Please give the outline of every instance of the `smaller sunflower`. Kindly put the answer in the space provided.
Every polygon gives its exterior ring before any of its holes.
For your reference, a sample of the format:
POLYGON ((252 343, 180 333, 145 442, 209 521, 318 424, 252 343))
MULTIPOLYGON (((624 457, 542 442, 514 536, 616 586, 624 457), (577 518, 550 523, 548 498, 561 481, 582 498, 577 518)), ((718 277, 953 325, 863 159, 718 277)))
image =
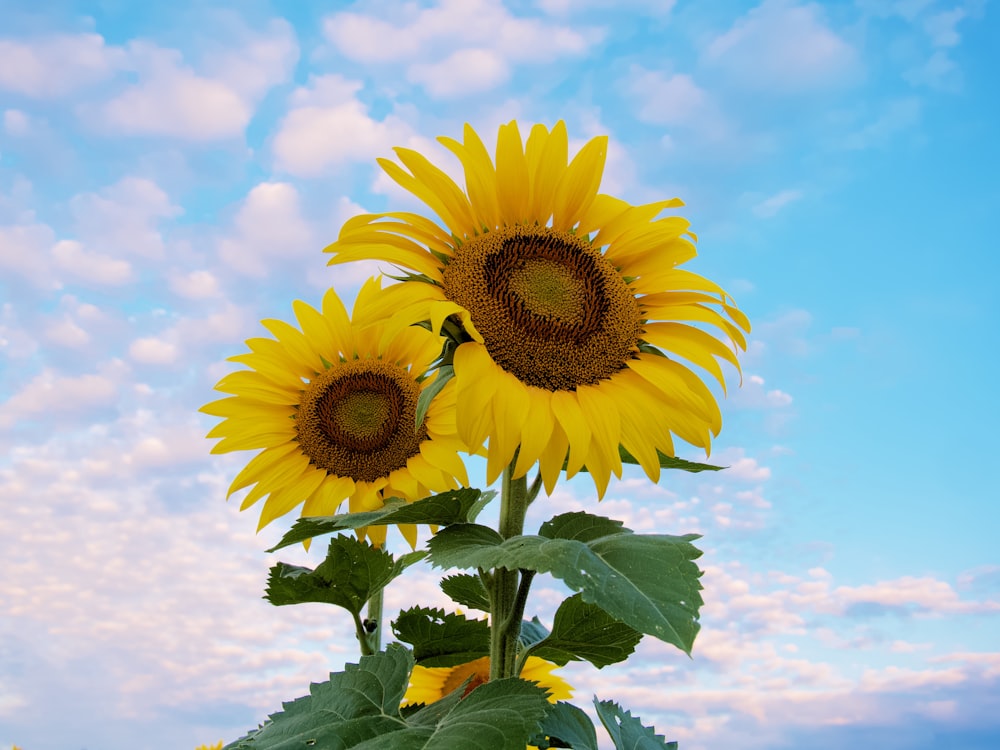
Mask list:
MULTIPOLYGON (((489 681, 490 671, 490 660, 488 656, 453 667, 434 668, 415 666, 411 674, 409 686, 403 698, 403 706, 418 703, 430 704, 439 700, 456 690, 468 680, 469 682, 465 689, 465 696, 477 687, 489 681)), ((553 702, 569 699, 572 695, 572 688, 559 676, 551 674, 558 666, 540 658, 529 656, 520 675, 521 679, 536 683, 549 692, 548 701, 553 702)))
MULTIPOLYGON (((333 289, 324 294, 321 312, 299 300, 292 304, 301 329, 280 320, 261 321, 275 338, 254 338, 247 341, 250 352, 229 358, 250 368, 222 377, 215 389, 233 395, 201 407, 202 412, 224 418, 207 436, 222 439, 210 452, 261 450, 234 479, 228 494, 253 486, 240 507, 243 511, 266 496, 257 530, 302 504, 302 516, 332 516, 346 498, 351 513, 379 509, 390 496, 411 501, 469 484, 460 452, 466 448, 457 435, 454 411, 456 390, 450 382, 434 397, 420 425, 415 424, 419 395, 435 378, 423 376, 441 351, 440 337, 423 328, 408 327, 383 335, 383 324, 371 311, 382 291, 380 280, 371 279, 359 291, 351 320, 333 289)), ((358 529, 359 537, 368 536, 376 546, 385 542, 386 526, 358 529)), ((416 526, 400 525, 401 532, 415 547, 416 526)))
MULTIPOLYGON (((212 745, 200 745, 194 750, 222 750, 223 746, 223 742, 221 741, 217 743, 212 745)), ((17 750, 17 748, 14 749, 17 750)))

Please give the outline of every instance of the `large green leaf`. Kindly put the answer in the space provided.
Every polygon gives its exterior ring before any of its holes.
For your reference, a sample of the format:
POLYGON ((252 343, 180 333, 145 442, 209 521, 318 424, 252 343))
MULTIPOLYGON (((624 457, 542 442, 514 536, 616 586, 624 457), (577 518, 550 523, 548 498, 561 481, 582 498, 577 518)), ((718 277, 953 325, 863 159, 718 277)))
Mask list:
POLYGON ((315 570, 306 567, 290 565, 280 562, 271 568, 264 599, 278 606, 310 602, 330 603, 344 608, 358 616, 368 600, 402 572, 407 567, 425 556, 425 552, 409 553, 396 560, 387 552, 351 536, 339 535, 331 539, 326 558, 315 570))
POLYGON ((271 716, 263 726, 228 746, 225 750, 302 750, 308 748, 319 750, 452 750, 456 748, 477 748, 481 750, 522 750, 549 709, 544 690, 531 683, 517 679, 502 680, 480 686, 460 701, 454 695, 443 699, 443 708, 435 703, 403 718, 399 708, 413 665, 413 657, 402 647, 393 643, 386 651, 362 658, 358 665, 348 664, 343 672, 331 673, 329 681, 311 685, 309 695, 283 705, 284 710, 271 716))
POLYGON ((490 609, 489 593, 478 575, 466 574, 456 574, 451 576, 444 577, 440 582, 441 589, 447 596, 460 605, 488 613, 490 609))
POLYGON ((549 748, 571 748, 575 750, 598 750, 596 733, 592 722, 585 712, 573 705, 565 702, 557 702, 543 720, 538 734, 530 739, 530 744, 542 750, 549 748))
POLYGON ((488 623, 484 620, 473 620, 456 613, 446 613, 441 609, 415 607, 402 612, 392 624, 393 632, 399 640, 412 645, 415 662, 426 667, 452 667, 489 655, 490 645, 490 632, 488 623))
POLYGON ((562 602, 555 615, 551 634, 531 649, 531 654, 563 666, 570 660, 586 660, 599 668, 626 660, 631 655, 642 636, 640 632, 610 615, 598 606, 584 601, 581 593, 577 594, 562 602))
POLYGON ((299 518, 274 548, 270 548, 270 552, 325 534, 375 525, 420 524, 444 526, 472 521, 485 504, 496 495, 493 491, 484 491, 474 488, 465 488, 436 495, 411 503, 398 498, 390 498, 383 507, 373 511, 343 514, 326 517, 299 518))
POLYGON ((583 513, 573 513, 555 517, 545 526, 546 536, 518 536, 505 540, 493 529, 475 524, 457 524, 441 530, 428 543, 431 561, 436 567, 528 569, 553 575, 581 594, 583 601, 597 605, 613 617, 640 631, 675 645, 689 654, 699 628, 698 613, 703 602, 700 593, 700 571, 694 562, 702 553, 690 543, 699 535, 672 536, 635 534, 611 520, 583 513))
POLYGON ((594 702, 599 718, 613 741, 616 750, 677 750, 679 744, 675 741, 667 742, 663 736, 656 734, 653 728, 644 726, 638 717, 633 717, 630 712, 623 709, 616 703, 612 701, 599 701, 595 698, 594 702))

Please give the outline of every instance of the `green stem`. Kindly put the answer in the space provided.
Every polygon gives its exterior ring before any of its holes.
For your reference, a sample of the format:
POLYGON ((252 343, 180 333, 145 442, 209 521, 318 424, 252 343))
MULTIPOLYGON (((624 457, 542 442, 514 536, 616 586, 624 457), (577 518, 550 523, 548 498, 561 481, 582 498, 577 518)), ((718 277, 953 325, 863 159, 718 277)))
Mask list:
POLYGON ((384 589, 380 589, 368 600, 367 615, 366 620, 364 624, 370 628, 373 622, 375 628, 368 633, 368 642, 374 654, 381 650, 382 623, 382 617, 384 594, 384 589))
POLYGON ((368 635, 363 622, 359 615, 352 612, 356 629, 356 635, 359 642, 360 650, 362 656, 371 656, 374 652, 370 645, 368 635))
MULTIPOLYGON (((514 675, 521 621, 531 575, 519 575, 517 571, 497 568, 494 572, 490 593, 491 598, 490 680, 506 678, 514 675)), ((498 532, 506 539, 522 534, 528 505, 528 491, 526 477, 512 479, 514 460, 503 472, 500 514, 498 532)))

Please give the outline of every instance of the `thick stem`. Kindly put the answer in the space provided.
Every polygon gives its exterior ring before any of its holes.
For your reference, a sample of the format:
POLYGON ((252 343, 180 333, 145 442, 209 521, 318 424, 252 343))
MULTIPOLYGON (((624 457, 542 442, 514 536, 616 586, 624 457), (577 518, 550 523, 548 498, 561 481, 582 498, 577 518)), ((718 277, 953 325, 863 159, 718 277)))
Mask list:
POLYGON ((368 633, 368 643, 373 653, 375 653, 381 650, 382 625, 382 616, 384 593, 384 589, 380 589, 368 600, 367 611, 367 617, 364 624, 368 633))
MULTIPOLYGON (((514 675, 521 621, 528 587, 531 579, 530 575, 521 578, 523 592, 519 597, 519 575, 517 571, 497 568, 494 573, 491 590, 491 627, 490 680, 506 678, 514 675)), ((504 470, 501 491, 501 506, 498 532, 506 539, 522 534, 528 503, 527 478, 512 479, 513 462, 504 470)))

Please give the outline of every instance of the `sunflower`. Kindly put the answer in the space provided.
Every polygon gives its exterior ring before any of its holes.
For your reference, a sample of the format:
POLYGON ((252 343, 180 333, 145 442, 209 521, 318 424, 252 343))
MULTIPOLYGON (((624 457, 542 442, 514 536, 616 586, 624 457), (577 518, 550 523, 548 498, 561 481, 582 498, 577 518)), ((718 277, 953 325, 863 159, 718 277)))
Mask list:
MULTIPOLYGON (((433 668, 416 665, 412 671, 408 688, 403 699, 403 705, 418 703, 430 704, 439 700, 457 689, 468 681, 465 691, 466 695, 475 688, 489 681, 490 673, 490 660, 488 656, 453 667, 433 668)), ((536 683, 549 692, 548 698, 550 702, 568 699, 572 696, 572 688, 560 677, 552 673, 556 665, 537 657, 529 656, 520 675, 522 679, 536 683)))
MULTIPOLYGON (((416 425, 417 399, 435 378, 423 376, 441 352, 441 338, 425 329, 407 326, 383 336, 382 325, 371 311, 383 291, 380 281, 372 278, 359 291, 351 320, 332 288, 324 295, 321 312, 299 300, 292 305, 301 329, 280 320, 262 321, 275 338, 256 338, 246 341, 251 352, 229 358, 250 368, 222 377, 215 389, 234 395, 205 405, 200 411, 224 418, 207 436, 222 438, 211 453, 262 449, 233 480, 229 493, 254 485, 242 502, 241 511, 266 496, 257 530, 302 504, 302 516, 331 516, 346 498, 351 513, 379 509, 390 496, 412 501, 469 483, 459 452, 464 446, 457 437, 454 409, 456 391, 449 382, 432 401, 420 425, 416 425)), ((359 529, 378 545, 384 543, 386 527, 359 529)), ((403 525, 401 530, 412 546, 416 541, 416 527, 403 525)))
POLYGON ((217 743, 210 746, 208 745, 200 745, 194 750, 222 750, 223 746, 223 742, 221 741, 217 743))
POLYGON ((465 190, 417 151, 395 148, 399 161, 377 160, 392 179, 426 203, 442 223, 406 211, 359 215, 345 223, 336 242, 327 247, 331 264, 378 258, 410 270, 402 284, 388 288, 378 304, 381 313, 392 316, 387 331, 425 319, 438 331, 449 316, 462 324, 461 342, 454 354, 458 434, 472 446, 488 442, 487 479, 491 484, 516 455, 513 478, 521 477, 537 462, 549 494, 565 464, 568 478, 586 466, 602 496, 612 473, 621 477, 620 446, 634 456, 654 483, 660 476, 659 452, 674 456, 673 435, 708 451, 722 424, 715 396, 684 360, 709 372, 726 390, 720 359, 739 367, 734 350, 746 347, 747 318, 716 283, 677 267, 697 255, 687 220, 676 216, 657 218, 664 209, 684 205, 676 198, 637 206, 598 192, 607 150, 607 136, 592 139, 568 162, 567 128, 561 120, 551 130, 536 124, 524 144, 515 121, 499 128, 495 162, 475 131, 466 124, 463 143, 444 136, 438 140, 459 158, 464 169, 465 190))

